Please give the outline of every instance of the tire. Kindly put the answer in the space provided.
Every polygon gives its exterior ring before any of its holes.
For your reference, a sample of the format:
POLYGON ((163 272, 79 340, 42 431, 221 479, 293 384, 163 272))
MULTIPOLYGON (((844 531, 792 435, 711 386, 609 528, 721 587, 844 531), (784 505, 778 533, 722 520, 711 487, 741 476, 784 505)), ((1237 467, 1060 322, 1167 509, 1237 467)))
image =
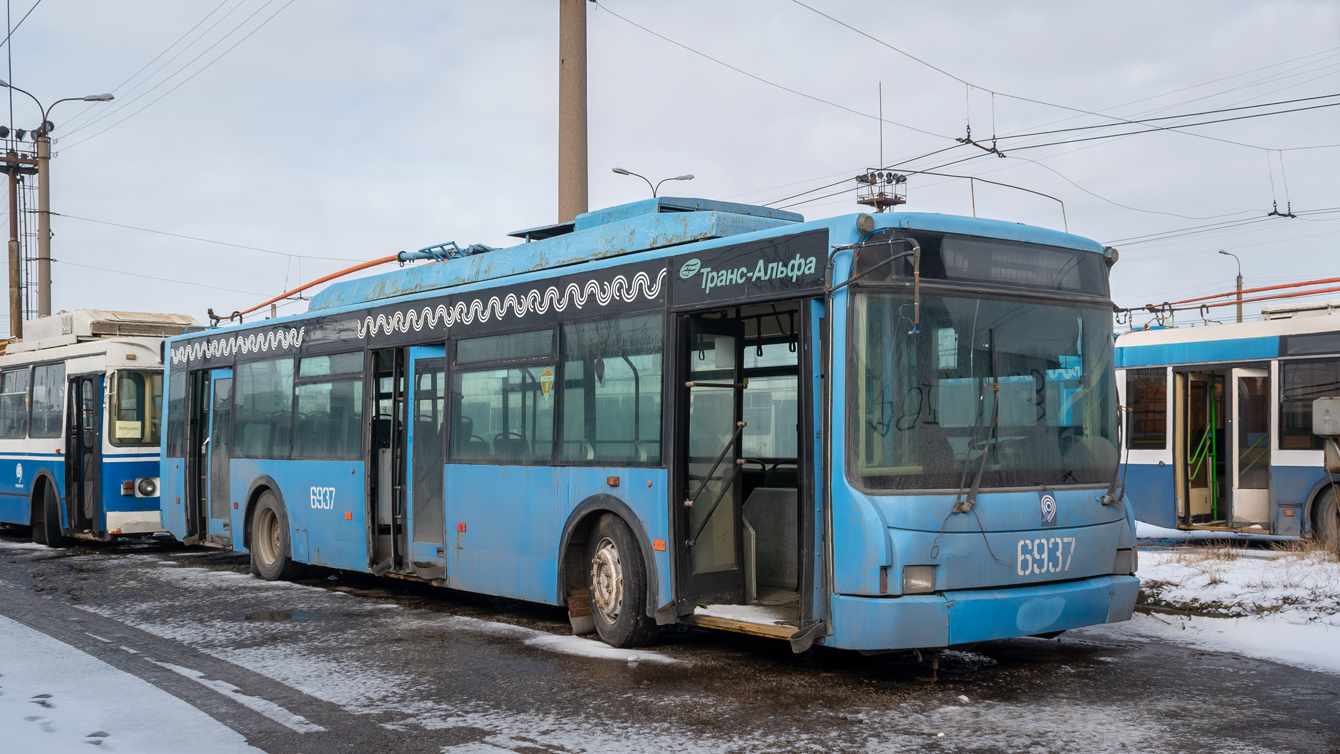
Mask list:
POLYGON ((252 573, 263 579, 271 581, 292 579, 298 575, 300 566, 291 560, 291 543, 289 526, 284 508, 275 495, 268 490, 262 493, 252 513, 250 529, 250 559, 252 573))
POLYGON ((1332 547, 1336 547, 1340 533, 1340 516, 1337 511, 1336 487, 1333 485, 1321 490, 1313 506, 1312 517, 1312 536, 1332 547))
POLYGON ((655 641, 660 628, 645 612, 647 589, 646 571, 639 548, 628 526, 617 516, 606 514, 597 523, 588 544, 587 557, 588 566, 587 583, 591 601, 591 612, 597 633, 605 643, 619 648, 645 646, 655 641))
MULTIPOLYGON (((43 486, 44 490, 43 497, 43 521, 41 527, 43 543, 52 548, 65 547, 66 541, 62 529, 59 499, 53 484, 48 481, 43 486)), ((38 536, 38 527, 34 526, 34 538, 38 536)))

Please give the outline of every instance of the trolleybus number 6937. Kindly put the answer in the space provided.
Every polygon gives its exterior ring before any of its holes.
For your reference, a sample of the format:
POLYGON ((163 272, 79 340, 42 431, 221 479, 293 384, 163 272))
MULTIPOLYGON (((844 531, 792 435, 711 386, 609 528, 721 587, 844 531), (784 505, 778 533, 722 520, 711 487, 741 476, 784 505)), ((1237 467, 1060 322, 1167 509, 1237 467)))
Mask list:
POLYGON ((1017 546, 1017 574, 1022 575, 1056 573, 1061 573, 1069 569, 1075 546, 1075 537, 1053 538, 1020 539, 1017 546))

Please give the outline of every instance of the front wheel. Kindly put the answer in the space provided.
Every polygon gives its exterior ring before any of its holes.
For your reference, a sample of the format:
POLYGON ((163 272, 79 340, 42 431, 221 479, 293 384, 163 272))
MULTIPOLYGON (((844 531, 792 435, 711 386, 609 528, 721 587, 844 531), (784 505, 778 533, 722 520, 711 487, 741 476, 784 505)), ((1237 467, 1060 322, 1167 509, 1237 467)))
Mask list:
POLYGON ((263 492, 252 513, 250 550, 252 572, 262 578, 270 581, 291 579, 297 575, 299 567, 291 559, 291 542, 287 518, 283 507, 274 494, 268 490, 263 492))
POLYGON ((1312 518, 1313 528, 1313 536, 1330 547, 1336 547, 1340 537, 1340 509, 1337 505, 1337 488, 1334 484, 1326 489, 1322 490, 1314 505, 1312 518))
POLYGON ((597 523, 588 546, 588 588, 591 598, 592 614, 597 633, 604 642, 616 647, 633 647, 649 645, 657 638, 659 628, 645 612, 647 589, 646 570, 632 533, 626 524, 616 516, 607 514, 597 523))

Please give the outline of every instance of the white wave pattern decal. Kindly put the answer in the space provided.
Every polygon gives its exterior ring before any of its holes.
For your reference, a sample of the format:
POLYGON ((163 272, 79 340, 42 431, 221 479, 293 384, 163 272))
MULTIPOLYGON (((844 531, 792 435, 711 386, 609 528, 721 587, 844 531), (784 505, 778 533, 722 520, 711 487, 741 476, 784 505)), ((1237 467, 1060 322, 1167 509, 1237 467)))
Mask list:
POLYGON ((583 285, 572 283, 561 290, 553 285, 543 291, 534 289, 524 295, 508 294, 502 298, 476 299, 468 304, 462 301, 450 306, 444 304, 400 311, 387 315, 368 316, 358 325, 358 336, 399 333, 436 329, 443 324, 448 328, 456 325, 500 319, 509 313, 519 318, 531 313, 543 314, 551 310, 562 312, 572 305, 581 310, 593 298, 598 305, 606 306, 617 299, 630 304, 639 298, 654 299, 659 296, 666 276, 666 269, 661 269, 654 283, 646 272, 637 272, 630 280, 621 274, 604 283, 592 279, 583 285))
MULTIPOLYGON (((561 312, 572 306, 581 310, 592 300, 603 307, 616 300, 631 304, 639 298, 654 299, 660 295, 667 273, 662 268, 653 282, 648 272, 639 272, 628 278, 619 274, 606 283, 591 279, 583 285, 572 283, 561 289, 552 285, 545 290, 533 289, 524 295, 510 294, 448 305, 442 304, 365 317, 359 324, 357 334, 360 339, 369 335, 416 332, 435 329, 444 324, 448 328, 456 325, 500 319, 510 313, 519 318, 531 313, 543 314, 551 310, 561 312)), ((188 361, 242 354, 284 350, 300 347, 305 334, 305 327, 262 333, 254 333, 206 340, 173 347, 170 358, 174 366, 188 361)))
POLYGON ((196 342, 174 347, 171 352, 171 362, 175 365, 188 361, 242 354, 272 351, 299 347, 305 335, 305 327, 261 333, 252 333, 196 342))

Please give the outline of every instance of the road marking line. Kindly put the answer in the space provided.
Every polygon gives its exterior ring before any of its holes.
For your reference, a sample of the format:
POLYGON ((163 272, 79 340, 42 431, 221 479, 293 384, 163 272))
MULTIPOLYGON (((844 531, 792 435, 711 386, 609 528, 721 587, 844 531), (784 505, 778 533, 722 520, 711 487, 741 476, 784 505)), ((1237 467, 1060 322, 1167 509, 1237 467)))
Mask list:
POLYGON ((107 643, 112 643, 110 640, 89 632, 83 632, 87 635, 102 642, 107 643))
POLYGON ((134 649, 122 645, 120 648, 125 651, 131 654, 136 655, 140 654, 140 652, 134 649))
POLYGON ((310 722, 306 718, 291 712, 279 705, 266 699, 245 694, 237 687, 224 681, 207 679, 198 671, 168 663, 146 658, 153 663, 199 683, 300 734, 326 731, 324 727, 310 722))

